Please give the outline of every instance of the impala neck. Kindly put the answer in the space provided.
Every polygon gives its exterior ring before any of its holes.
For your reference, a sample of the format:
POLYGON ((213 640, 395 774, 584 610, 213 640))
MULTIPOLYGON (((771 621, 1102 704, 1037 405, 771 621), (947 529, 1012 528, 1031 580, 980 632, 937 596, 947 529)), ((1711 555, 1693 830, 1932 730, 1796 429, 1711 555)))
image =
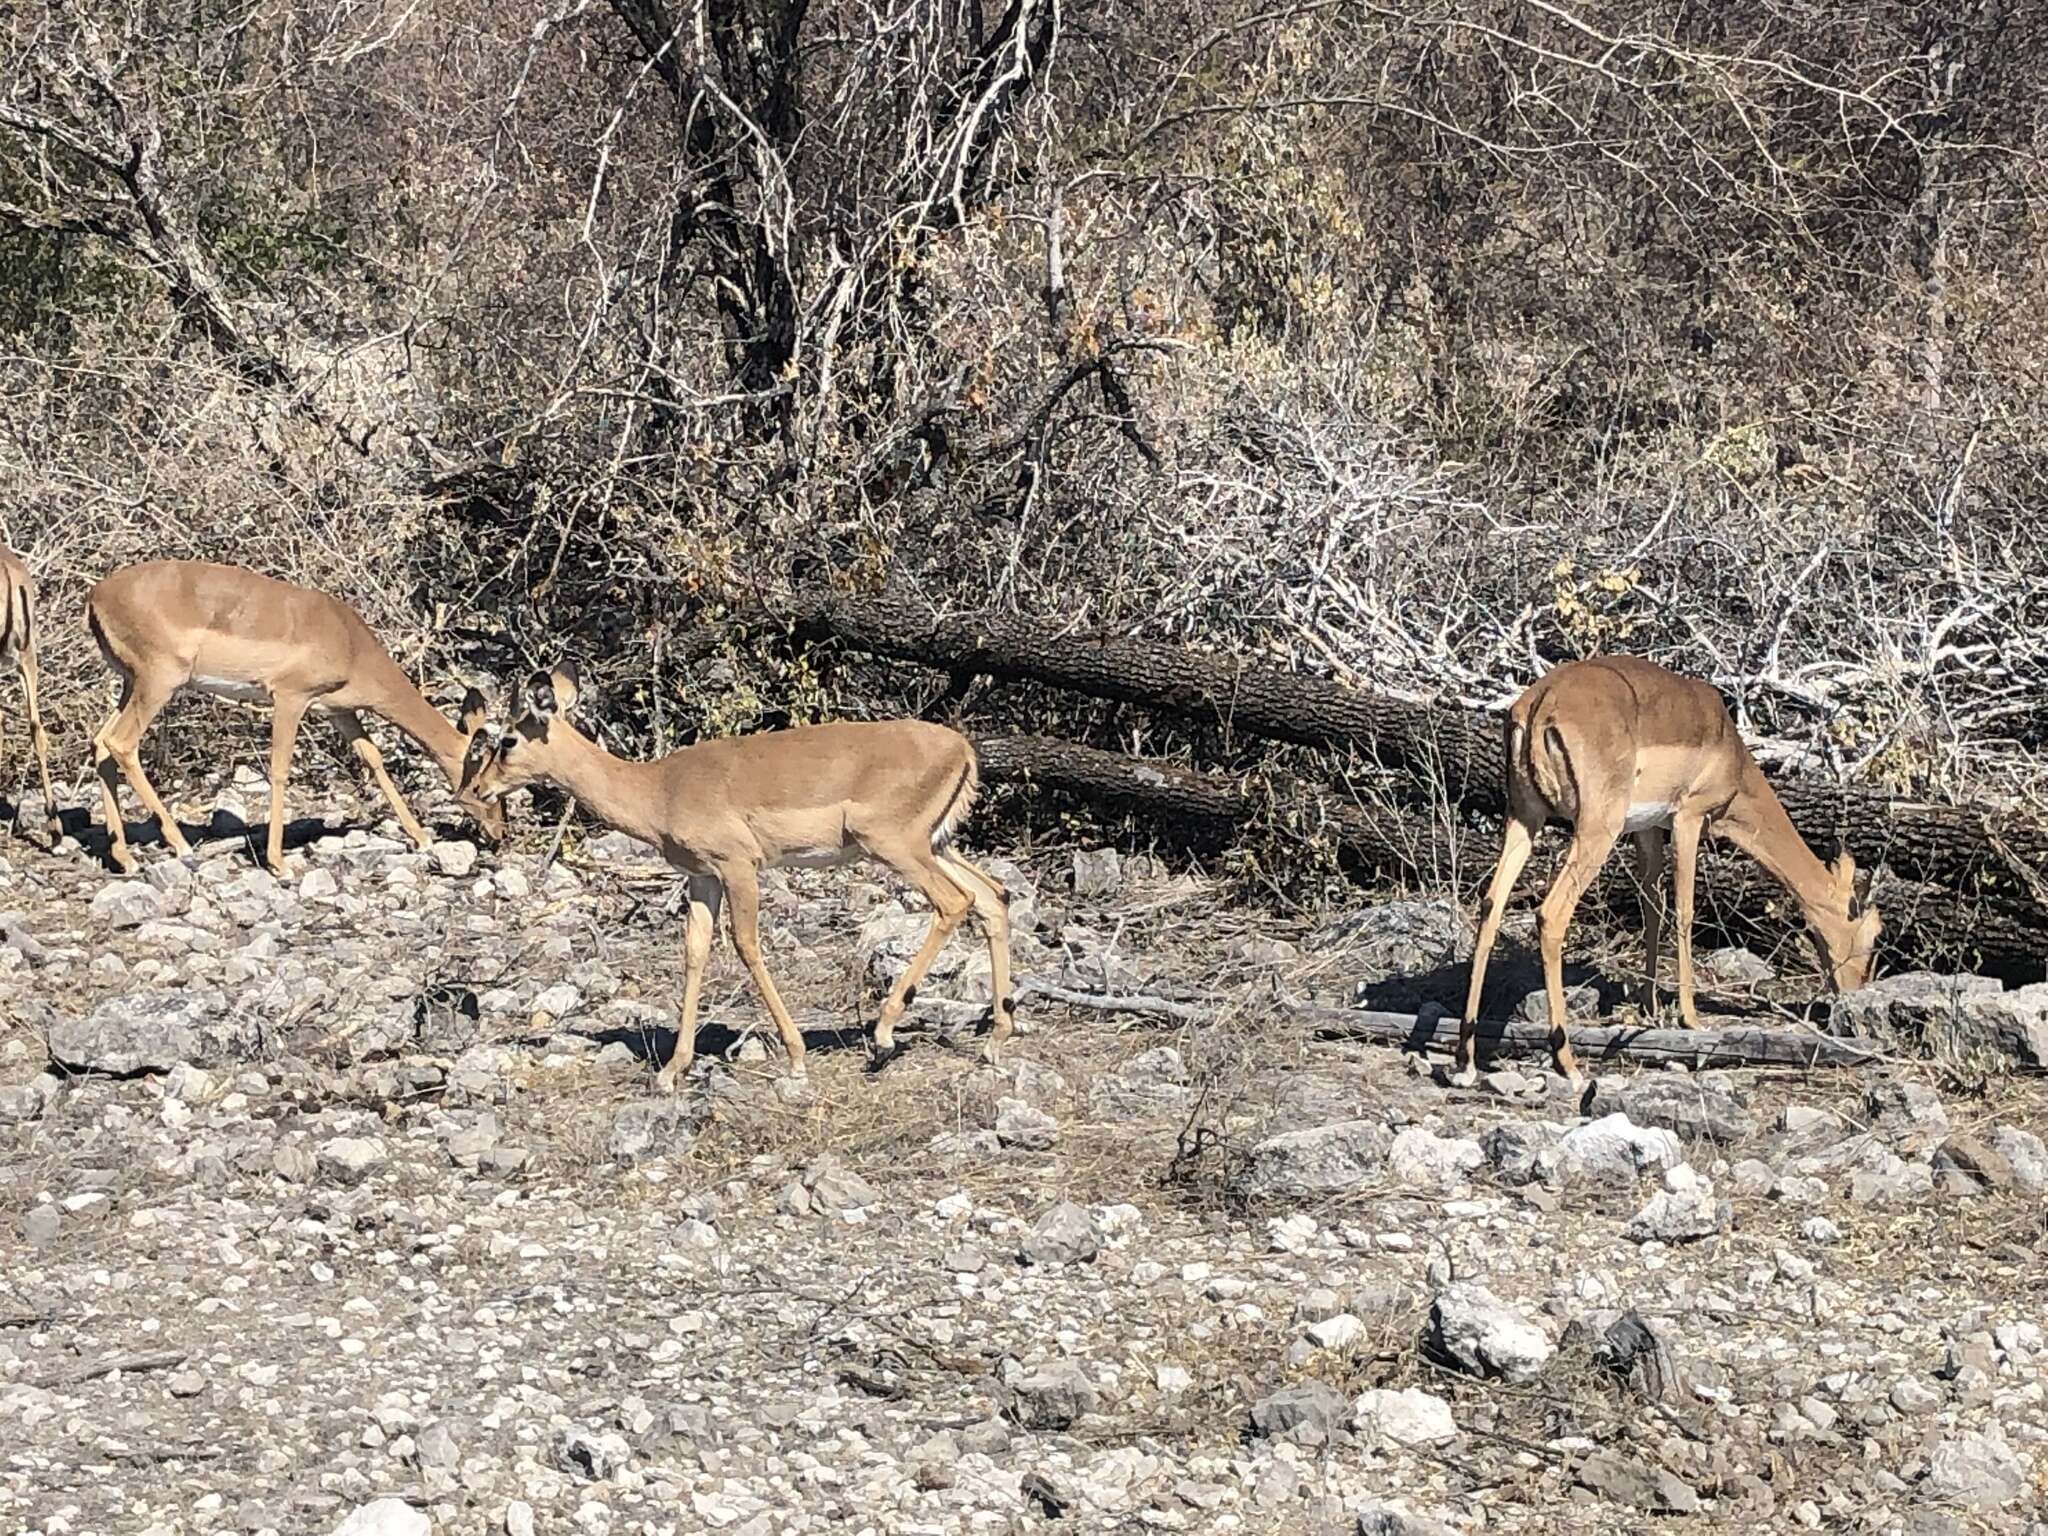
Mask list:
POLYGON ((470 739, 429 703, 388 655, 379 668, 374 702, 368 707, 400 730, 432 756, 452 786, 461 788, 463 763, 470 739))
POLYGON ((1809 924, 1832 940, 1850 923, 1849 894, 1841 889, 1832 871, 1808 847, 1760 770, 1751 762, 1745 765, 1742 786, 1720 824, 1720 831, 1758 861, 1799 903, 1809 924))
POLYGON ((609 826, 661 848, 666 843, 658 814, 665 801, 663 763, 636 761, 617 757, 558 718, 550 722, 546 743, 546 777, 575 797, 577 801, 609 826))

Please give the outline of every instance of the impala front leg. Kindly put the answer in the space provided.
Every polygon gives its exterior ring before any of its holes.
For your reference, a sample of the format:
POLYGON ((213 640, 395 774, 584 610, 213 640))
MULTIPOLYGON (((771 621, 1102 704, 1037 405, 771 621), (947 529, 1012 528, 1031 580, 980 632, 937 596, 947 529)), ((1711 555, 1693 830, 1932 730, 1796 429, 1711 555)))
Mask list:
POLYGON ((284 826, 285 790, 296 734, 310 700, 296 695, 283 695, 275 698, 270 759, 271 796, 266 848, 266 864, 272 874, 281 876, 284 872, 282 844, 284 826))
POLYGON ((688 912, 685 931, 685 978, 677 1038, 669 1060, 656 1077, 657 1091, 672 1092, 678 1077, 689 1069, 694 1061, 697 1017, 702 980, 707 965, 723 891, 720 882, 713 877, 697 876, 688 881, 688 912))

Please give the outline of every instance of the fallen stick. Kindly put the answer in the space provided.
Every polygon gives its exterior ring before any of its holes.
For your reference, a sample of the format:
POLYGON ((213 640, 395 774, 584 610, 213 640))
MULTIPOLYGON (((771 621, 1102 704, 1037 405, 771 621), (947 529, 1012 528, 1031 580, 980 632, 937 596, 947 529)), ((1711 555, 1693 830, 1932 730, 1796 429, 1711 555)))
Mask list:
POLYGON ((137 1372, 173 1368, 183 1363, 188 1356, 182 1351, 159 1351, 139 1353, 120 1353, 101 1356, 69 1367, 45 1373, 34 1384, 44 1389, 78 1384, 118 1372, 137 1372))
MULTIPOLYGON (((1581 1059, 1684 1063, 1696 1067, 1760 1066, 1819 1067, 1860 1067, 1892 1060, 1894 1053, 1875 1039, 1823 1035, 1809 1030, 1742 1026, 1695 1030, 1627 1025, 1573 1027, 1569 1038, 1581 1059)), ((1374 1042, 1446 1054, 1455 1050, 1461 1023, 1454 1016, 1425 1021, 1411 1014, 1291 1004, 1286 1010, 1292 1018, 1314 1025, 1317 1039, 1374 1042)), ((1481 1061, 1505 1055, 1549 1056, 1549 1026, 1519 1021, 1481 1020, 1477 1028, 1481 1061)))

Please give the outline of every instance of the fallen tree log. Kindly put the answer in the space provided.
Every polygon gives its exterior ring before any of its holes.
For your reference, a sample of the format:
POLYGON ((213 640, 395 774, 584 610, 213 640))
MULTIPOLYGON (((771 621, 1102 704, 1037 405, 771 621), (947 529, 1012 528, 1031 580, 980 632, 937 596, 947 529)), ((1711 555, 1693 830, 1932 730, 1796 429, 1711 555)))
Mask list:
MULTIPOLYGON (((1171 713, 1225 731, 1360 754, 1444 794, 1459 809, 1497 817, 1503 808, 1500 718, 1455 706, 1428 706, 1355 691, 1330 680, 1151 641, 1063 632, 1055 625, 1003 613, 941 618, 905 600, 802 591, 782 601, 775 613, 799 638, 830 641, 952 673, 1027 681, 1171 713)), ((2032 931, 2021 965, 1997 971, 2009 979, 2038 979, 2048 972, 2048 832, 1991 808, 1943 806, 1809 779, 1779 777, 1773 783, 1800 833, 1824 855, 1846 846, 1866 869, 1882 865, 1908 881, 1941 888, 2006 931, 2032 931)), ((1991 938, 1986 952, 2013 953, 2004 939, 1991 938)), ((1941 951, 1964 958, 1971 947, 1958 941, 1941 951)))
MULTIPOLYGON (((1700 1068, 1739 1066, 1852 1067, 1879 1064, 1894 1054, 1876 1040, 1824 1035, 1807 1029, 1742 1026, 1695 1030, 1638 1026, 1575 1025, 1569 1033, 1574 1051, 1583 1061, 1620 1060, 1685 1063, 1700 1068)), ((1287 1009, 1289 1016, 1313 1026, 1318 1039, 1387 1043, 1413 1050, 1449 1054, 1456 1048, 1460 1027, 1456 1017, 1425 1021, 1409 1014, 1297 1005, 1287 1009)), ((1550 1056, 1549 1026, 1518 1021, 1482 1020, 1477 1028, 1481 1064, 1505 1055, 1550 1056)))
MULTIPOLYGON (((1498 852, 1498 837, 1388 807, 1365 809, 1335 794, 1293 782, 1209 773, 1036 736, 1006 736, 976 740, 986 783, 1024 784, 1075 798, 1103 810, 1142 818, 1175 846, 1206 855, 1276 836, 1321 842, 1344 874, 1363 881, 1395 877, 1439 889, 1484 878, 1498 852)), ((1960 902, 1953 893, 1882 875, 1871 892, 1886 916, 1879 957, 1883 969, 1963 970, 2015 980, 2036 979, 2041 971, 2048 932, 1994 904, 1960 902)), ((1801 926, 1796 904, 1755 863, 1738 855, 1720 856, 1710 849, 1700 860, 1696 908, 1699 941, 1776 945, 1801 926)), ((1628 925, 1637 917, 1637 898, 1630 859, 1614 858, 1586 900, 1628 925)), ((1523 902, 1537 898, 1547 881, 1545 866, 1534 862, 1518 888, 1523 902)), ((1554 859, 1568 840, 1560 832, 1545 838, 1544 854, 1554 859)))

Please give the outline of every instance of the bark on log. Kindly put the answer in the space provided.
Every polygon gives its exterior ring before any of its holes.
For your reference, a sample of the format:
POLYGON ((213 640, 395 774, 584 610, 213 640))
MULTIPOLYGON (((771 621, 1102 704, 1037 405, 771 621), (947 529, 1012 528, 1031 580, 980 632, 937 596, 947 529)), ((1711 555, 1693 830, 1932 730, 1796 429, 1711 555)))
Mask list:
MULTIPOLYGON (((1650 1062, 1684 1062, 1702 1068, 1735 1066, 1854 1067, 1881 1063, 1891 1055, 1881 1042, 1788 1028, 1732 1027, 1696 1030, 1632 1026, 1573 1026, 1570 1036, 1575 1053, 1587 1064, 1620 1059, 1650 1062)), ((1449 1017, 1426 1024, 1409 1014, 1302 1006, 1287 1010, 1292 1017, 1315 1026, 1317 1038, 1402 1045, 1418 1051, 1453 1052, 1459 1036, 1459 1021, 1449 1017)), ((1481 1065, 1509 1054, 1547 1058, 1550 1053, 1548 1025, 1482 1019, 1478 1031, 1481 1065)))
MULTIPOLYGON (((1434 887, 1484 878, 1498 852, 1497 834, 1462 841, 1445 825, 1390 808, 1367 809, 1293 782, 1259 783, 1034 736, 1009 736, 977 740, 984 782, 1031 785, 1149 821, 1178 846, 1206 854, 1239 844, 1258 831, 1327 839, 1341 869, 1355 878, 1405 877, 1434 887)), ((1871 893, 1886 915, 1879 956, 1882 969, 1970 970, 2012 981, 2039 978, 2048 932, 1993 904, 1959 902, 1951 892, 1880 875, 1871 893)), ((1800 914, 1785 892, 1749 859, 1708 853, 1701 860, 1697 890, 1697 934, 1701 944, 1713 941, 1776 944, 1801 928, 1800 914)), ((1628 924, 1638 913, 1631 859, 1612 857, 1586 901, 1628 924)), ((1546 866, 1534 862, 1517 890, 1520 902, 1535 900, 1547 881, 1546 866)), ((1544 839, 1543 851, 1554 858, 1567 839, 1555 831, 1544 839)))
MULTIPOLYGON (((1349 750, 1441 788, 1462 809, 1497 816, 1503 807, 1500 719, 1458 707, 1432 707, 1356 692, 1329 680, 1147 641, 1063 632, 1056 626, 1000 613, 941 618, 905 600, 801 592, 781 603, 778 615, 802 639, 835 640, 858 649, 955 673, 1027 681, 1164 711, 1220 729, 1315 747, 1349 750)), ((1865 868, 1885 867, 1906 880, 1945 889, 1975 919, 1986 922, 1983 966, 1969 960, 1973 946, 1955 921, 1932 920, 1947 936, 1930 950, 2011 978, 2039 979, 2048 968, 2048 833, 1990 808, 1941 806, 1812 780, 1781 778, 1773 783, 1798 829, 1824 857, 1845 845, 1865 868), (2016 950, 2011 937, 2021 931, 2034 936, 2016 950)), ((1212 798, 1191 793, 1183 815, 1212 798)))

